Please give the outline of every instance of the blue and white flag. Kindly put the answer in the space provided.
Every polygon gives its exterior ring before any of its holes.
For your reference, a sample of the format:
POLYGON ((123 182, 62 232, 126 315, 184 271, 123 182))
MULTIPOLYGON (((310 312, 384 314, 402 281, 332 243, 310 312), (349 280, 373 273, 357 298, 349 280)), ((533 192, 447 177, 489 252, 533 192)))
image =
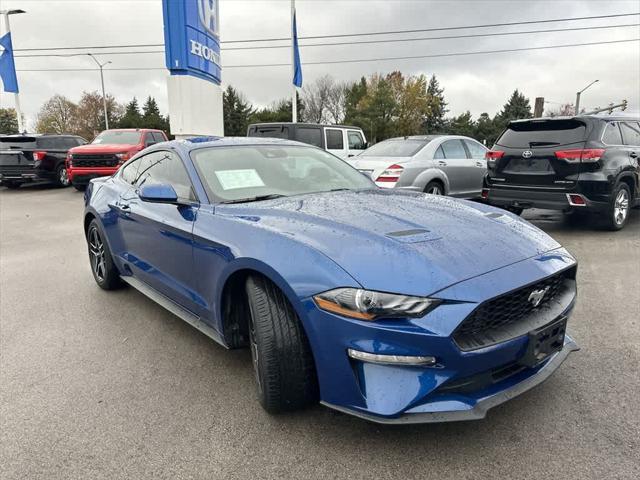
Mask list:
POLYGON ((4 86, 4 91, 6 92, 19 93, 18 85, 15 67, 11 37, 11 33, 9 32, 0 38, 0 77, 4 86))
POLYGON ((300 57, 298 43, 296 14, 294 10, 293 23, 293 55, 294 67, 293 84, 297 87, 302 87, 303 78, 300 57))

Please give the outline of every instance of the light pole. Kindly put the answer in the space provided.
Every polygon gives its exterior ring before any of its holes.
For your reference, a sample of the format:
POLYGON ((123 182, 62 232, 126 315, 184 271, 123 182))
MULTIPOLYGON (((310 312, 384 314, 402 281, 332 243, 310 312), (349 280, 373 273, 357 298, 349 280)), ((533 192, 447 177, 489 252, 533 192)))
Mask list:
MULTIPOLYGON (((20 106, 19 93, 14 93, 16 115, 18 124, 18 129, 20 133, 24 132, 24 127, 21 109, 20 106)), ((10 26, 9 17, 10 15, 26 13, 26 11, 19 9, 14 9, 12 10, 0 10, 0 15, 4 16, 4 21, 6 33, 10 33, 10 26)))
POLYGON ((89 53, 87 55, 91 57, 95 62, 98 66, 100 70, 101 82, 102 92, 103 104, 105 124, 105 129, 109 129, 107 106, 105 91, 104 82, 103 71, 103 67, 113 62, 110 61, 101 64, 93 54, 89 53))
POLYGON ((580 99, 581 93, 600 80, 597 79, 591 82, 591 83, 581 90, 577 92, 576 97, 575 110, 575 114, 578 115, 579 113, 580 99))

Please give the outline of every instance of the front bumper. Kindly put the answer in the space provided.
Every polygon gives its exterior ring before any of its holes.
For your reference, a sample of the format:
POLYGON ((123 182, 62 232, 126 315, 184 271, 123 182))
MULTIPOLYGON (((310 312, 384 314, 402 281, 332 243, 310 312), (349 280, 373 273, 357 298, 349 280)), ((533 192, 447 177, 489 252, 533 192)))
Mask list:
POLYGON ((74 185, 88 185, 92 179, 101 177, 110 176, 117 172, 118 168, 107 168, 85 169, 67 168, 68 175, 70 182, 74 185))
POLYGON ((488 410, 522 394, 543 382, 553 374, 572 352, 580 350, 578 346, 571 337, 566 336, 563 349, 549 359, 532 374, 515 384, 493 393, 482 393, 476 397, 462 397, 458 395, 452 395, 409 410, 400 416, 391 418, 373 415, 324 402, 320 402, 333 409, 377 423, 392 424, 402 424, 435 423, 457 421, 477 420, 485 418, 488 410))
MULTIPOLYGON (((570 337, 566 337, 562 349, 534 367, 526 366, 524 360, 529 344, 529 334, 520 334, 505 341, 471 350, 462 350, 456 343, 454 335, 460 323, 485 301, 508 293, 575 266, 576 262, 566 250, 560 248, 452 285, 431 296, 451 300, 419 319, 371 322, 348 319, 322 311, 309 299, 304 302, 303 323, 313 351, 320 388, 321 402, 335 409, 381 423, 433 422, 482 418, 487 410, 533 387, 548 377, 577 346, 570 337), (437 360, 433 365, 385 365, 349 358, 349 349, 380 355, 413 356, 431 356, 437 360), (459 384, 470 379, 484 378, 492 375, 492 382, 473 382, 470 389, 457 388, 459 384), (508 374, 496 373, 508 370, 508 374)), ((562 303, 558 303, 553 317, 570 317, 575 303, 575 292, 562 303)))

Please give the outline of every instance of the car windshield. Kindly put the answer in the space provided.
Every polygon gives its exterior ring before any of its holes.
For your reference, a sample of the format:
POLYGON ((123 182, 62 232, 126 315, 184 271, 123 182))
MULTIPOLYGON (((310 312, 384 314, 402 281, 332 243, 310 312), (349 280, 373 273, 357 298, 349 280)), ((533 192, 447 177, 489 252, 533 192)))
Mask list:
POLYGON ((191 156, 210 196, 217 201, 226 202, 236 202, 258 200, 264 197, 278 197, 339 190, 359 190, 376 188, 372 181, 335 156, 317 148, 298 146, 249 145, 249 146, 213 147, 194 150, 191 156))
POLYGON ((92 144, 124 144, 135 145, 140 143, 141 133, 136 131, 119 131, 105 131, 101 133, 93 140, 92 144))
POLYGON ((429 142, 423 140, 409 139, 401 139, 399 140, 387 140, 374 145, 363 152, 360 156, 393 157, 410 157, 414 155, 429 142))

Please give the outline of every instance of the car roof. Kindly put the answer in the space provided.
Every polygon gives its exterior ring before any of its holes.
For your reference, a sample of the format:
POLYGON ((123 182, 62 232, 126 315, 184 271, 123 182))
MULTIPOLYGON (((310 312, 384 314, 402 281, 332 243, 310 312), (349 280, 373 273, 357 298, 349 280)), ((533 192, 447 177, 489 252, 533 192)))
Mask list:
POLYGON ((242 146, 249 145, 268 145, 291 146, 302 146, 310 148, 318 148, 305 143, 290 140, 264 137, 227 137, 201 136, 167 142, 158 145, 168 145, 187 150, 192 150, 197 148, 214 147, 242 146))
POLYGON ((513 120, 509 123, 522 123, 534 121, 563 120, 585 120, 590 121, 597 120, 608 121, 615 120, 622 121, 627 120, 636 121, 640 121, 640 117, 633 114, 626 115, 622 114, 611 114, 603 115, 595 114, 591 115, 585 114, 579 115, 560 116, 548 117, 539 117, 524 119, 513 120))
POLYGON ((360 130, 361 132, 362 128, 360 127, 348 125, 325 124, 309 123, 295 122, 297 123, 289 122, 265 122, 263 123, 254 123, 249 125, 249 128, 254 127, 270 127, 287 126, 296 125, 296 126, 313 127, 341 128, 360 130))
POLYGON ((163 131, 159 129, 143 128, 117 128, 113 129, 104 130, 100 133, 107 131, 126 131, 137 132, 135 131, 142 132, 163 132, 163 131))

